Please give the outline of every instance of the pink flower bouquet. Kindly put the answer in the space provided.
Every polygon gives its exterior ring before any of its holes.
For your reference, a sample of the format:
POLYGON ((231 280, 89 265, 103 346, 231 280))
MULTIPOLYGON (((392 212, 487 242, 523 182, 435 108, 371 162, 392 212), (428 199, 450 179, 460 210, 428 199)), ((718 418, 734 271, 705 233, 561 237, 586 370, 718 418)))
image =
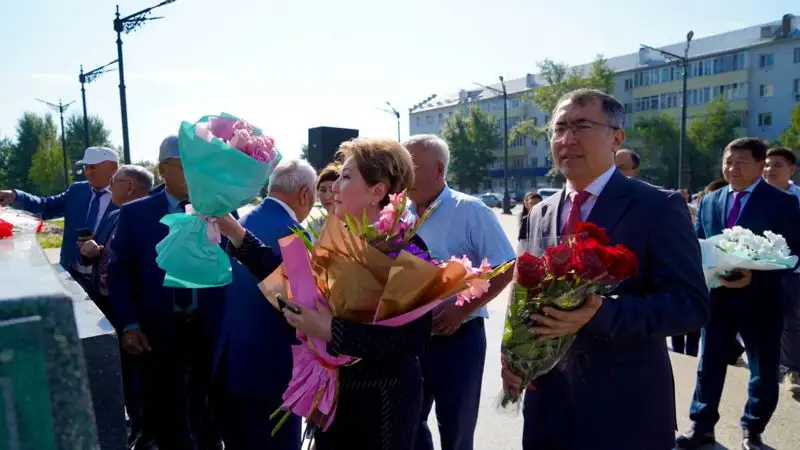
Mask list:
POLYGON ((157 264, 167 273, 164 282, 164 286, 191 288, 201 288, 223 286, 230 283, 232 274, 229 258, 219 246, 220 236, 216 227, 208 218, 225 215, 250 202, 267 182, 270 175, 282 158, 272 139, 247 122, 226 114, 215 116, 205 116, 195 123, 183 122, 180 127, 178 136, 181 159, 192 210, 187 214, 171 214, 163 218, 161 222, 171 227, 168 236, 157 245, 157 264))

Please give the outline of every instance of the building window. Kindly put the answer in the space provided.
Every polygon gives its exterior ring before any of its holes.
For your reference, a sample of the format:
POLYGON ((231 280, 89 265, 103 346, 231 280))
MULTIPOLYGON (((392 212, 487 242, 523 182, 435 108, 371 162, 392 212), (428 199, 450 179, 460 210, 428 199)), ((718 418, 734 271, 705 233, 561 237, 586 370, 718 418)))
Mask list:
POLYGON ((531 161, 532 167, 538 167, 538 157, 532 157, 531 161))
POLYGON ((794 49, 794 62, 796 63, 800 63, 800 47, 798 47, 794 49))
POLYGON ((771 113, 767 112, 768 113, 760 113, 758 117, 758 125, 764 127, 771 126, 772 124, 772 117, 771 113))
POLYGON ((626 114, 632 113, 633 111, 633 105, 630 103, 625 103, 625 110, 626 114))
POLYGON ((434 123, 434 119, 433 116, 429 115, 427 115, 426 118, 426 124, 432 124, 434 123))
POLYGON ((763 84, 761 85, 760 86, 760 97, 772 97, 774 94, 774 85, 770 84, 763 84))
POLYGON ((452 117, 453 115, 453 111, 451 111, 448 113, 448 117, 452 117))
POLYGON ((795 79, 793 83, 793 91, 795 95, 800 94, 800 79, 795 79))
POLYGON ((774 62, 774 55, 772 54, 761 54, 759 58, 759 64, 760 68, 770 68, 773 66, 774 62))
POLYGON ((624 90, 627 91, 631 90, 633 87, 633 79, 629 78, 624 80, 624 90))
POLYGON ((439 113, 438 116, 438 120, 440 124, 444 122, 444 115, 443 113, 439 113))
POLYGON ((515 98, 511 99, 509 107, 512 108, 518 108, 520 105, 520 99, 518 98, 515 98))
POLYGON ((417 116, 419 117, 416 117, 416 124, 417 126, 421 125, 421 117, 417 116))

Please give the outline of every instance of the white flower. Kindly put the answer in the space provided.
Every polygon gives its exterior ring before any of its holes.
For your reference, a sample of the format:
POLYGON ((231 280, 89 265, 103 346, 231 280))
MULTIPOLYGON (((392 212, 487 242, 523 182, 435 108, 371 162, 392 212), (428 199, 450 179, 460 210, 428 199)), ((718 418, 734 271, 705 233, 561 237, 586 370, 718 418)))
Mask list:
POLYGON ((716 245, 724 252, 757 261, 781 259, 790 256, 790 251, 785 239, 780 235, 769 231, 765 231, 763 236, 755 235, 752 231, 738 226, 732 228, 723 230, 723 238, 716 245))

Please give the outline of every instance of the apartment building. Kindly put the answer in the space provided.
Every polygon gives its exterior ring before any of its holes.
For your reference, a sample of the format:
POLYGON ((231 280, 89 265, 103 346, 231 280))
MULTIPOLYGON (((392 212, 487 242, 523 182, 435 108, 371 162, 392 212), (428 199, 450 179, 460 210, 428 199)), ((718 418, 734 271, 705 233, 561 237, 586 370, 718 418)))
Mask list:
MULTIPOLYGON (((703 114, 708 103, 717 96, 724 96, 732 109, 741 115, 740 133, 775 140, 788 125, 792 108, 800 103, 800 17, 788 14, 779 20, 703 38, 692 40, 689 49, 690 62, 687 73, 687 116, 689 120, 703 114)), ((682 68, 658 52, 643 48, 635 53, 608 58, 607 63, 615 72, 615 85, 613 93, 625 106, 628 113, 626 127, 632 127, 637 118, 666 113, 680 119, 682 68)), ((499 83, 488 85, 491 89, 473 87, 450 94, 435 95, 412 107, 409 116, 410 134, 427 133, 440 134, 445 121, 454 114, 475 105, 498 119, 498 126, 502 129, 503 97, 492 89, 502 89, 499 83)), ((542 139, 537 140, 521 137, 509 143, 509 190, 520 192, 535 186, 547 186, 545 175, 552 166, 547 143, 542 139)), ((536 124, 543 125, 549 120, 549 112, 525 100, 525 94, 542 83, 534 73, 522 78, 507 80, 509 129, 522 120, 532 119, 536 124)), ((491 183, 486 190, 501 191, 503 182, 502 149, 494 149, 497 159, 488 169, 491 183)), ((665 52, 684 55, 686 41, 662 47, 665 52)), ((577 68, 588 71, 589 63, 577 68)))

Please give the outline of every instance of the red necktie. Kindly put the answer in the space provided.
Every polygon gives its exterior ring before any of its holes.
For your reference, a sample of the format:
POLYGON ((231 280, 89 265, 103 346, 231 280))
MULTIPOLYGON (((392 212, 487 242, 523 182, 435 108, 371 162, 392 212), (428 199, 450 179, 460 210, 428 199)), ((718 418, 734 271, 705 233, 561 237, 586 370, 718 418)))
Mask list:
POLYGON ((561 234, 563 236, 574 234, 577 227, 577 224, 583 221, 581 211, 582 205, 590 198, 591 194, 587 191, 574 191, 570 193, 571 203, 567 220, 561 234))

